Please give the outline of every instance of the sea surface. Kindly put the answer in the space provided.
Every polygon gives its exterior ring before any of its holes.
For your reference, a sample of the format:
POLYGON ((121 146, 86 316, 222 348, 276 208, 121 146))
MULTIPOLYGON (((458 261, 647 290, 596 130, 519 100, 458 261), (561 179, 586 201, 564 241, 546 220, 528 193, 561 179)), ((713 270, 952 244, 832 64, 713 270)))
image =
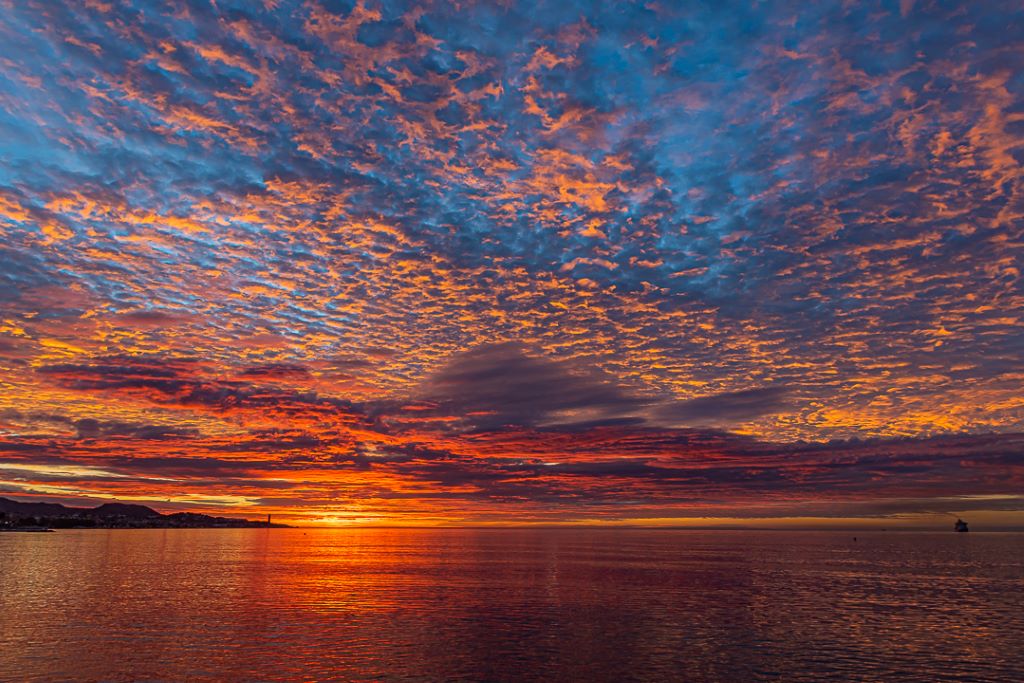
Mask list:
POLYGON ((221 529, 217 530, 64 530, 48 534, 0 534, 0 681, 309 681, 313 680, 620 681, 1024 681, 1024 534, 980 533, 464 529, 406 530, 221 529))

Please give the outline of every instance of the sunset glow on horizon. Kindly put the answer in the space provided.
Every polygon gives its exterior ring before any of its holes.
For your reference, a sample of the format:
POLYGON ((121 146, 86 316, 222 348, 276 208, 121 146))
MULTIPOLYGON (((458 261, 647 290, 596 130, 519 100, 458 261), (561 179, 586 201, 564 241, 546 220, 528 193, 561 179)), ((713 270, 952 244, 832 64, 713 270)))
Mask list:
POLYGON ((943 527, 963 515, 982 528, 1024 527, 1024 14, 1017 3, 770 2, 732 7, 710 3, 371 3, 335 2, 0 2, 0 497, 88 506, 116 500, 155 508, 312 525, 539 525, 943 527))

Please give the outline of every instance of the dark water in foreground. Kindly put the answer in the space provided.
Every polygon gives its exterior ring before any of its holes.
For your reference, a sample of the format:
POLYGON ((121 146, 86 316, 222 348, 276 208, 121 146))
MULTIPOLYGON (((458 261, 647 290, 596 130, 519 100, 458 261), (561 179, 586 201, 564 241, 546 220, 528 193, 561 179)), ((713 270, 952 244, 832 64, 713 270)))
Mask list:
POLYGON ((1024 681, 1024 534, 863 533, 829 532, 743 532, 608 530, 251 530, 88 530, 38 534, 0 534, 0 680, 389 680, 698 681, 819 680, 1024 681))

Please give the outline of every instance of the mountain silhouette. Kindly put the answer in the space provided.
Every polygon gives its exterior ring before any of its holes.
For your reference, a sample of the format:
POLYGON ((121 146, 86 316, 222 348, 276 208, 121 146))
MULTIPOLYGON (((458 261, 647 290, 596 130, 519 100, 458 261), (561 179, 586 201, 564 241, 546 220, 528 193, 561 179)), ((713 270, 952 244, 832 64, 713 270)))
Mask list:
POLYGON ((0 497, 0 528, 29 524, 64 528, 87 527, 120 528, 173 528, 180 527, 193 528, 216 527, 282 527, 287 525, 258 521, 212 516, 199 513, 179 512, 166 515, 144 505, 121 503, 106 503, 94 508, 70 507, 55 503, 26 502, 0 497))

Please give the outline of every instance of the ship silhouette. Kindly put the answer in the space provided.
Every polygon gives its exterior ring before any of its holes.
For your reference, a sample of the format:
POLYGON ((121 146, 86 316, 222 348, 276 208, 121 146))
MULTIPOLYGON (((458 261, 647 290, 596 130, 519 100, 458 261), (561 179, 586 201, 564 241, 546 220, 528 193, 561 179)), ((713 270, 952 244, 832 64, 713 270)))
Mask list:
POLYGON ((967 522, 963 521, 964 520, 958 518, 954 525, 954 530, 957 532, 967 532, 969 531, 967 522))

